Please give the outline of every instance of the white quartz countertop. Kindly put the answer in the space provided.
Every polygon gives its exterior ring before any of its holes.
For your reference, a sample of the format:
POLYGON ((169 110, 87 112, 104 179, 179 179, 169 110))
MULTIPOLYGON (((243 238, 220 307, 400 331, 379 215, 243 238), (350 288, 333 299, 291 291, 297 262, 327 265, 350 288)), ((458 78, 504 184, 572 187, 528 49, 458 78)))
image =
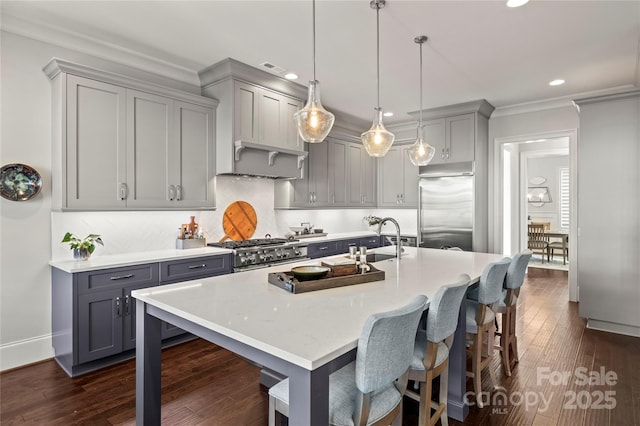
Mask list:
POLYGON ((232 253, 232 250, 212 247, 204 247, 202 248, 185 249, 181 250, 176 249, 129 253, 116 255, 94 256, 87 260, 80 260, 50 261, 49 264, 53 267, 69 273, 73 273, 104 269, 117 267, 128 266, 147 263, 185 259, 221 254, 232 253))
MULTIPOLYGON (((381 281, 297 294, 292 294, 268 282, 268 273, 285 271, 296 265, 320 264, 323 259, 306 260, 296 263, 161 286, 133 291, 134 297, 175 315, 308 369, 316 368, 356 347, 363 324, 370 313, 387 311, 404 305, 416 295, 425 294, 431 298, 442 285, 453 283, 460 274, 467 273, 476 281, 487 263, 499 260, 502 256, 494 254, 464 252, 406 247, 402 260, 392 259, 374 263, 375 267, 385 271, 386 279, 381 281)), ((385 247, 370 252, 395 253, 395 247, 385 247)))

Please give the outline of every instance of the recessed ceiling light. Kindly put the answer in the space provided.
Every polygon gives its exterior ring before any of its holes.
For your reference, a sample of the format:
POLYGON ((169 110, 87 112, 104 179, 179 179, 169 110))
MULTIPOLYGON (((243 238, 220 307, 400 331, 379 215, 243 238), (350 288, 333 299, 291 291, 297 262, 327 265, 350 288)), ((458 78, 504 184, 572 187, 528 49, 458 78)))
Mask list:
POLYGON ((565 83, 565 80, 561 79, 556 79, 548 83, 550 84, 548 85, 555 86, 561 85, 565 83))
POLYGON ((388 112, 384 112, 383 115, 383 116, 388 117, 390 117, 394 115, 394 113, 390 111, 386 111, 388 112))
POLYGON ((529 0, 508 0, 507 2, 507 6, 513 8, 519 7, 527 3, 528 3, 529 0))
POLYGON ((284 75, 284 77, 285 79, 292 80, 298 79, 299 77, 298 75, 292 72, 289 72, 284 75))

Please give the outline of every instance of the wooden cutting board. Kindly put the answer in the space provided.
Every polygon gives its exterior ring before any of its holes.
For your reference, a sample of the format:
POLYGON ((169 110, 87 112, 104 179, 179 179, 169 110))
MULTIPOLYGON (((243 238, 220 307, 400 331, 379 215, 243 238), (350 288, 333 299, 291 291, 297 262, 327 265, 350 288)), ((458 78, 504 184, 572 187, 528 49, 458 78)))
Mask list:
POLYGON ((240 241, 250 239, 254 234, 257 224, 257 218, 256 213, 252 205, 244 201, 236 201, 228 205, 223 216, 223 229, 226 235, 219 241, 222 242, 229 238, 235 241, 240 241))

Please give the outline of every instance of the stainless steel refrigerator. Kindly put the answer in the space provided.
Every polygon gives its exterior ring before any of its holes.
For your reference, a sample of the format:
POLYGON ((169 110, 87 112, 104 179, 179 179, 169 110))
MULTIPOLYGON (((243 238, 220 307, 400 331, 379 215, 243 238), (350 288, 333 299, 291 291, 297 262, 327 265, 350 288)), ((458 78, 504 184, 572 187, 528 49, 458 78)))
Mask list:
POLYGON ((474 242, 474 226, 476 202, 475 197, 475 180, 473 162, 464 163, 442 164, 420 167, 419 186, 418 231, 418 246, 429 248, 448 248, 457 247, 465 251, 478 250, 474 242))

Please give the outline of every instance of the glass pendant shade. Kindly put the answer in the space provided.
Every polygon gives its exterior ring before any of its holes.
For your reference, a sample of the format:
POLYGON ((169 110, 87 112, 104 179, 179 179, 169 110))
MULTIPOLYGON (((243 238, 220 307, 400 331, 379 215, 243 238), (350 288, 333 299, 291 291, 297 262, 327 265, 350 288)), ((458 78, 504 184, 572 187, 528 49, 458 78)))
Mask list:
POLYGON ((319 83, 317 80, 309 81, 309 86, 308 99, 305 107, 294 114, 294 119, 299 135, 305 142, 312 143, 318 143, 323 141, 330 131, 334 123, 335 117, 333 114, 323 108, 320 100, 319 87, 319 83))
POLYGON ((419 126, 417 132, 418 133, 416 142, 414 143, 408 151, 409 158, 413 165, 418 166, 424 166, 428 164, 433 158, 435 153, 435 148, 429 144, 424 140, 423 133, 423 129, 419 126))
POLYGON ((361 134, 361 140, 368 154, 373 157, 381 157, 386 155, 393 143, 395 138, 394 134, 386 130, 382 122, 382 108, 376 107, 375 110, 373 124, 369 130, 361 134))

